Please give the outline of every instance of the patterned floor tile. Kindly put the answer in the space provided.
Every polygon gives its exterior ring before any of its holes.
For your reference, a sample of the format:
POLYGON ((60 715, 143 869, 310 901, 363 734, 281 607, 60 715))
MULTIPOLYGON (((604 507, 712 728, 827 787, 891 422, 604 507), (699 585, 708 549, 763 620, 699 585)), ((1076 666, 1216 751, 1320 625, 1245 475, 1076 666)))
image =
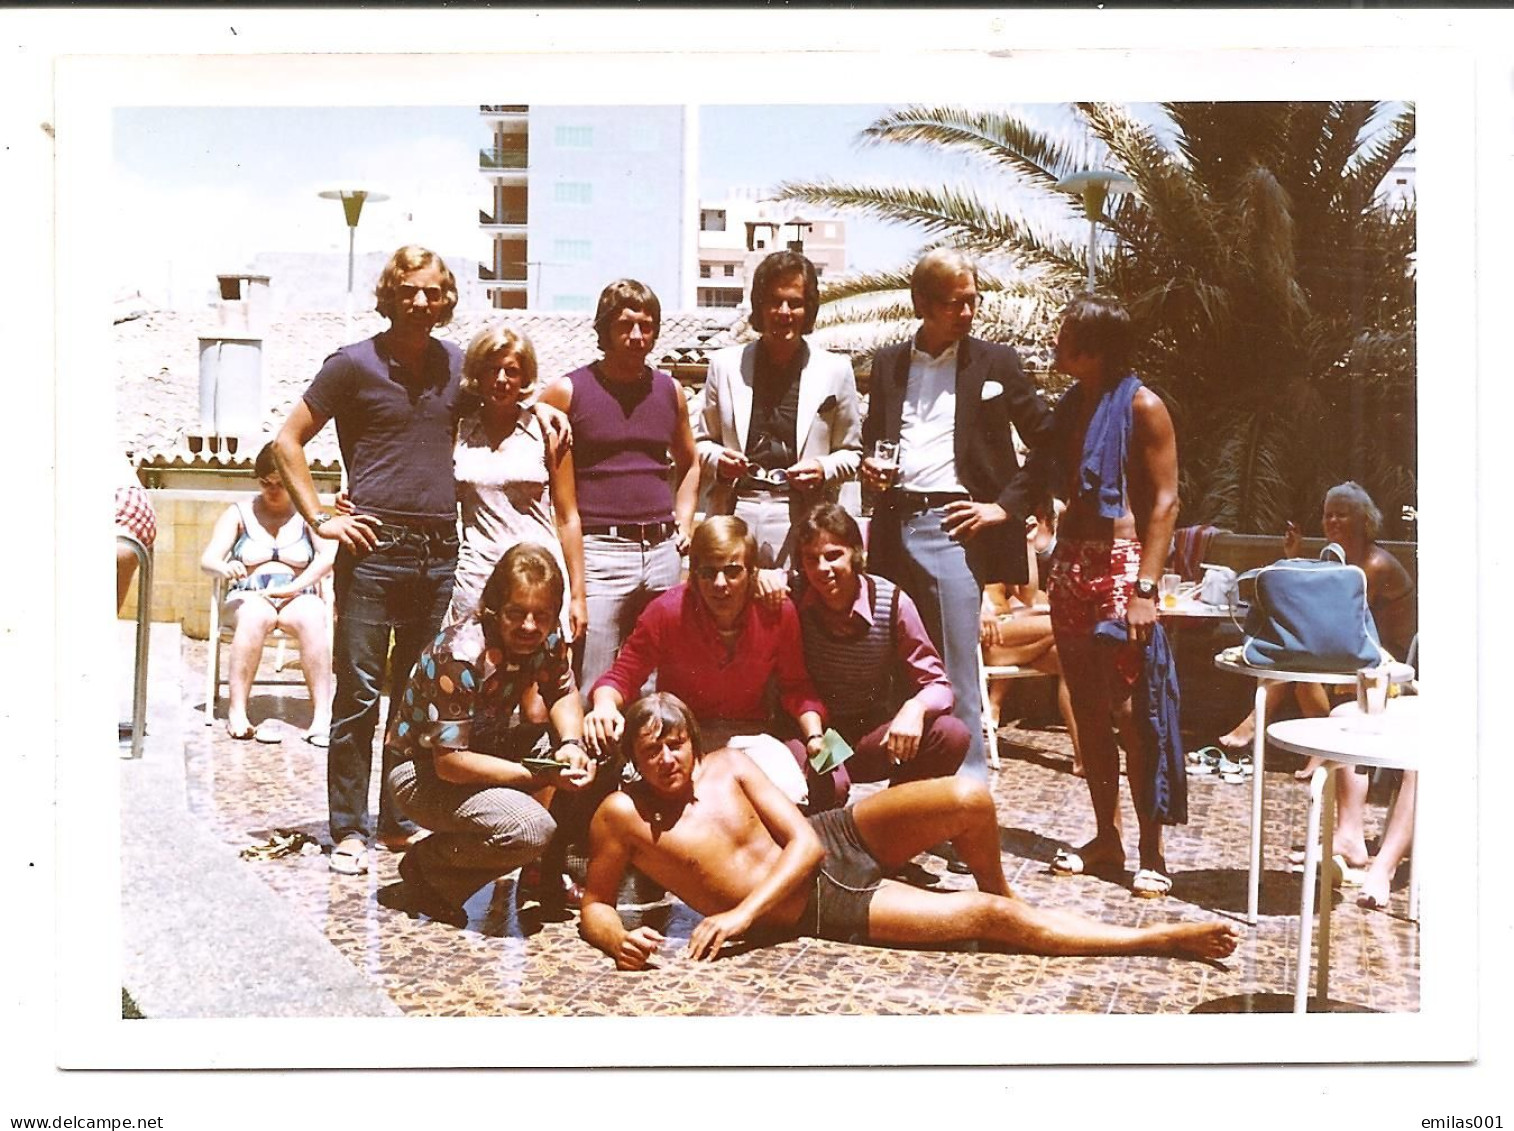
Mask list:
MULTIPOLYGON (((1006 873, 1021 898, 1114 923, 1232 920, 1244 935, 1236 954, 1221 965, 1154 958, 1050 958, 972 948, 909 951, 801 939, 759 948, 731 948, 715 962, 691 963, 682 952, 697 916, 675 901, 646 914, 670 939, 648 972, 621 972, 577 936, 577 921, 543 922, 532 905, 522 905, 511 878, 481 890, 468 904, 469 926, 458 930, 383 906, 380 894, 397 883, 397 856, 375 851, 370 875, 350 879, 330 874, 324 856, 297 856, 245 865, 409 1014, 436 1016, 914 1015, 1044 1013, 1185 1013, 1208 1002, 1244 994, 1291 992, 1297 954, 1300 877, 1289 869, 1288 849, 1301 841, 1308 795, 1280 758, 1265 775, 1263 884, 1259 924, 1244 924, 1251 793, 1249 786, 1198 778, 1190 782, 1190 822, 1167 831, 1164 847, 1175 886, 1171 898, 1153 903, 1131 898, 1129 873, 1109 879, 1053 876, 1048 866, 1057 847, 1083 843, 1093 830, 1085 783, 1072 775, 1067 735, 1013 723, 1000 732, 1001 769, 991 774, 1006 873)), ((252 705, 252 719, 283 718, 286 740, 273 746, 231 740, 221 722, 205 728, 194 713, 184 749, 189 813, 212 835, 236 849, 264 839, 275 829, 297 829, 326 840, 324 753, 299 738, 309 712, 301 691, 259 690, 252 705)), ((1348 888, 1333 914, 1331 997, 1373 1009, 1406 1012, 1419 1009, 1419 930, 1406 919, 1407 890, 1399 887, 1387 912, 1358 909, 1348 888)), ((943 889, 971 888, 971 879, 948 874, 939 858, 924 854, 919 860, 943 889)), ((204 644, 185 641, 187 688, 203 673, 204 644)), ((1380 833, 1384 811, 1375 801, 1368 809, 1368 840, 1380 833)), ((1127 791, 1121 792, 1125 828, 1136 827, 1127 791)))

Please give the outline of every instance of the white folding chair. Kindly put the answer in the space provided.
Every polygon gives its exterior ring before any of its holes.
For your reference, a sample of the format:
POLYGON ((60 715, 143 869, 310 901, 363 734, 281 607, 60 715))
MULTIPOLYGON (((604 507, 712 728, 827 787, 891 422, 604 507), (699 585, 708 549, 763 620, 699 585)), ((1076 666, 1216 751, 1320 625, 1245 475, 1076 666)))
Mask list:
MULTIPOLYGON (((221 674, 221 648, 234 638, 234 626, 222 624, 220 614, 226 591, 226 579, 214 578, 211 590, 207 639, 209 654, 207 661, 204 716, 206 726, 214 725, 215 705, 223 680, 221 674)), ((290 664, 288 653, 291 643, 298 650, 298 642, 294 635, 276 627, 268 635, 264 643, 265 650, 271 642, 275 647, 274 674, 282 673, 290 664)), ((328 576, 319 583, 322 597, 327 607, 328 632, 333 623, 331 590, 328 576)), ((254 675, 254 685, 304 683, 302 671, 299 680, 294 681, 283 679, 258 680, 254 675)))

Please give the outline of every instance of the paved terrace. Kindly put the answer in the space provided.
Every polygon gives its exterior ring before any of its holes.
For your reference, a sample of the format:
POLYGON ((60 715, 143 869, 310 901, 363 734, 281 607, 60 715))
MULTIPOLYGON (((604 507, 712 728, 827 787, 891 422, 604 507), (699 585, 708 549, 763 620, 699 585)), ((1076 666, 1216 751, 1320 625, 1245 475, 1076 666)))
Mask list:
MULTIPOLYGON (((1241 925, 1246 937, 1233 958, 1215 964, 1154 958, 1053 958, 975 951, 890 950, 803 939, 695 965, 678 954, 697 916, 674 901, 640 911, 672 940, 654 972, 622 973, 576 937, 576 920, 543 923, 533 904, 520 906, 512 877, 480 892, 469 904, 469 924, 461 930, 386 908, 381 897, 397 882, 396 858, 378 849, 370 875, 353 879, 331 874, 321 854, 254 862, 239 859, 238 850, 286 827, 325 839, 324 753, 299 737, 310 713, 302 685, 254 687, 252 719, 281 718, 287 733, 278 746, 234 741, 201 720, 206 646, 161 623, 153 627, 151 734, 142 761, 122 761, 124 985, 147 1017, 338 1016, 856 1015, 1180 1013, 1292 988, 1300 878, 1287 867, 1287 848, 1301 839, 1307 800, 1282 756, 1269 763, 1262 918, 1255 929, 1244 926, 1249 787, 1191 778, 1189 824, 1169 831, 1166 850, 1175 890, 1166 901, 1137 901, 1122 884, 1091 877, 1054 877, 1048 864, 1057 846, 1082 842, 1091 828, 1085 787, 1073 774, 1066 734, 1024 723, 1007 724, 1000 733, 1001 769, 992 776, 1006 870, 1015 889, 1027 899, 1122 923, 1227 917, 1241 925)), ((1331 998, 1381 1011, 1416 1011, 1419 1003, 1419 946, 1401 885, 1386 912, 1361 911, 1349 894, 1336 905, 1331 998)), ((943 888, 968 886, 932 855, 917 860, 943 888)), ((1369 839, 1383 826, 1383 806, 1369 807, 1369 839)), ((131 624, 120 622, 122 655, 129 654, 131 624)))

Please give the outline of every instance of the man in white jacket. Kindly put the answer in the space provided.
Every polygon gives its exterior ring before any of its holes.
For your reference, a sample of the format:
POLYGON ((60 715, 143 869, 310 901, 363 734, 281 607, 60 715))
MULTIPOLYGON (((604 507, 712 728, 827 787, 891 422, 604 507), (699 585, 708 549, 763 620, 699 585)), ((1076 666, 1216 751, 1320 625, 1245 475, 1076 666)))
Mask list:
POLYGON ((802 254, 786 250, 773 253, 760 262, 753 276, 751 325, 762 334, 757 342, 720 351, 711 358, 704 394, 704 409, 694 428, 700 462, 714 477, 708 513, 741 516, 758 541, 758 566, 767 569, 790 564, 790 524, 813 504, 828 499, 834 502, 840 483, 854 476, 861 461, 859 407, 851 363, 844 357, 809 345, 804 338, 814 327, 819 300, 818 276, 812 263, 802 254))

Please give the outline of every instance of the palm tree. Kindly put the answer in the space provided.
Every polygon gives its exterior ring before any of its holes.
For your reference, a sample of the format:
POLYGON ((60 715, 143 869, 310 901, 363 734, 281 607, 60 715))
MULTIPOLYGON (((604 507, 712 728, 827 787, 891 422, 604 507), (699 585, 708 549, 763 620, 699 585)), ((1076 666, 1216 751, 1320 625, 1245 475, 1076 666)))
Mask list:
MULTIPOLYGON (((914 225, 935 243, 963 247, 985 256, 983 334, 1047 353, 1058 309, 1085 286, 1087 249, 1080 238, 1081 200, 1055 186, 1080 168, 1103 167, 1122 172, 1137 191, 1112 198, 1100 222, 1108 230, 1098 267, 1099 288, 1129 306, 1143 343, 1137 369, 1169 403, 1178 429, 1186 520, 1211 522, 1241 531, 1276 531, 1291 517, 1307 529, 1317 524, 1323 490, 1348 477, 1363 483, 1389 517, 1415 501, 1415 210, 1412 202, 1390 207, 1379 198, 1379 185, 1414 145, 1414 110, 1370 102, 1162 103, 1154 124, 1117 105, 1080 103, 1070 108, 1075 128, 1062 138, 1006 113, 918 105, 889 112, 862 132, 866 143, 927 146, 992 173, 974 189, 789 182, 779 196, 914 225)), ((828 282, 820 332, 865 344, 859 324, 897 340, 909 322, 907 272, 903 269, 828 282)))

